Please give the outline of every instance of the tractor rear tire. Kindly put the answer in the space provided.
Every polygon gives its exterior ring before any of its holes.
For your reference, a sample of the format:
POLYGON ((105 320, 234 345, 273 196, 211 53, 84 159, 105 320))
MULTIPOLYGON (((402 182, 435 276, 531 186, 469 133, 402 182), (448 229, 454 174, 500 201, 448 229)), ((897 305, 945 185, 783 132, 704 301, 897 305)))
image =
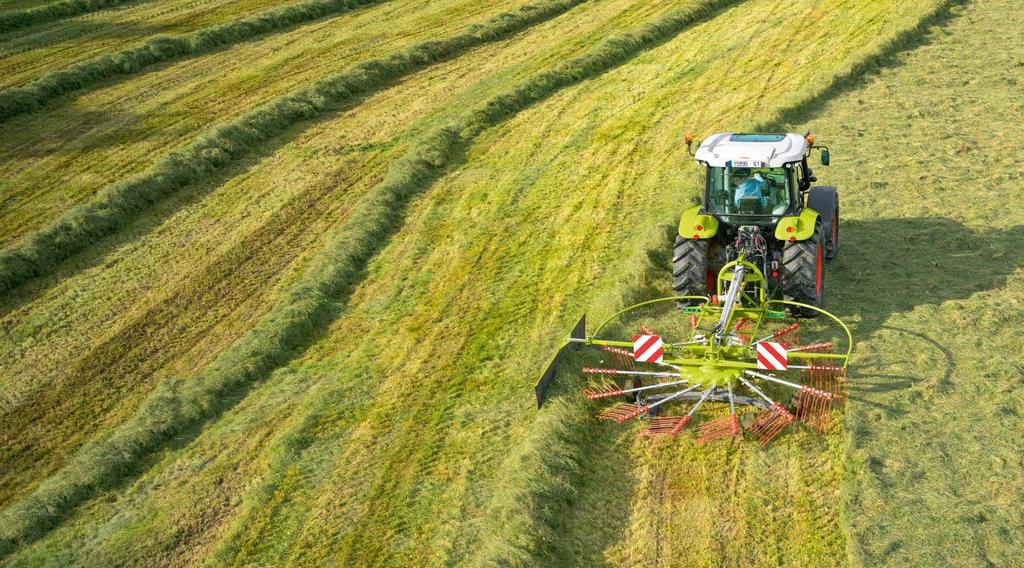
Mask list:
MULTIPOLYGON (((673 250, 672 266, 673 272, 673 290, 677 296, 706 296, 708 292, 708 265, 709 241, 704 239, 689 239, 677 235, 673 250)), ((680 304, 688 305, 696 302, 692 301, 680 301, 680 304)))
MULTIPOLYGON (((820 222, 809 239, 802 241, 786 242, 783 251, 783 291, 784 299, 809 305, 819 308, 824 307, 826 238, 820 222)), ((799 318, 813 318, 819 315, 816 311, 789 305, 790 315, 799 318)))

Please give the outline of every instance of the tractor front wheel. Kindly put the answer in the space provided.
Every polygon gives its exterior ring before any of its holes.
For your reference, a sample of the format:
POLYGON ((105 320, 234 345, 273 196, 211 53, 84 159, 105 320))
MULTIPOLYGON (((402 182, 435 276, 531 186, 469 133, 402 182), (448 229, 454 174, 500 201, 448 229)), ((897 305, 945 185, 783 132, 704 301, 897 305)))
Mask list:
MULTIPOLYGON (((673 290, 677 296, 704 296, 708 294, 708 265, 709 241, 701 239, 689 239, 678 235, 673 248, 672 266, 673 270, 673 290)), ((680 302, 684 304, 690 304, 694 302, 680 302)))
MULTIPOLYGON (((797 302, 820 308, 824 307, 826 238, 819 223, 811 237, 804 241, 786 242, 783 251, 783 293, 786 300, 797 302)), ((789 311, 793 317, 812 318, 818 316, 817 311, 791 306, 789 311)))

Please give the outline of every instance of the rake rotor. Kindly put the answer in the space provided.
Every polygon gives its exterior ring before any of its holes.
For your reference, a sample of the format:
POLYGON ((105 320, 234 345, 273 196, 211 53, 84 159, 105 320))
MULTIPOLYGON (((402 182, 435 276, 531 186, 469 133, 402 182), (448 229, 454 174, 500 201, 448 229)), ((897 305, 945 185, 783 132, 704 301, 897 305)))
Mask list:
POLYGON ((700 426, 695 438, 698 444, 743 437, 740 408, 752 407, 759 412, 747 430, 763 447, 792 425, 803 424, 823 434, 836 410, 840 410, 847 397, 847 365, 852 349, 852 339, 846 326, 834 316, 815 307, 766 297, 764 278, 758 267, 740 257, 721 268, 718 277, 718 294, 709 299, 692 296, 657 299, 624 309, 598 327, 594 334, 588 336, 582 319, 568 345, 597 346, 603 355, 603 367, 583 367, 583 374, 601 380, 582 389, 585 399, 593 402, 616 401, 596 414, 598 418, 623 423, 636 419, 645 422, 641 436, 677 436, 706 413, 702 409, 728 404, 728 414, 709 409, 709 419, 700 426), (674 306, 677 301, 704 302, 676 309, 684 315, 683 321, 661 320, 656 325, 638 324, 639 332, 631 336, 619 326, 620 339, 600 335, 612 323, 658 304, 674 306), (823 336, 819 328, 802 328, 801 321, 789 320, 786 311, 791 306, 816 312, 841 335, 823 336), (672 414, 664 412, 671 407, 683 410, 672 414), (807 343, 801 344, 801 335, 809 336, 807 343), (845 352, 835 348, 844 343, 845 352), (657 326, 666 336, 654 332, 657 326))

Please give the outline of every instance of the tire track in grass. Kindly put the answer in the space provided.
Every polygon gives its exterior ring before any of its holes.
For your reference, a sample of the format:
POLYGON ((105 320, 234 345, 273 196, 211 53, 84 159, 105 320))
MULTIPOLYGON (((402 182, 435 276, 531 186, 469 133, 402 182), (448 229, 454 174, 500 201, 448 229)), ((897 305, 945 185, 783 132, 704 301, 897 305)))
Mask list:
POLYGON ((97 57, 45 75, 24 86, 0 91, 0 123, 15 115, 33 111, 52 99, 71 92, 88 88, 101 81, 115 77, 132 75, 159 63, 195 56, 264 35, 378 3, 382 0, 311 0, 279 8, 271 9, 243 19, 202 29, 176 36, 157 36, 139 45, 97 57))
POLYGON ((131 420, 81 450, 65 468, 39 486, 32 494, 4 510, 0 517, 0 553, 7 555, 20 545, 44 534, 80 503, 136 467, 139 460, 177 434, 218 414, 233 392, 243 390, 304 348, 336 314, 335 302, 355 284, 363 267, 400 223, 404 203, 431 182, 468 141, 490 126, 567 86, 603 72, 644 49, 662 43, 690 25, 734 3, 710 1, 676 13, 637 32, 612 38, 583 56, 561 65, 554 71, 538 74, 517 88, 493 98, 462 120, 430 134, 422 144, 392 165, 383 182, 367 195, 350 220, 335 236, 312 265, 305 278, 292 288, 263 320, 209 367, 202 378, 190 382, 163 381, 131 420))
POLYGON ((171 152, 143 173, 106 187, 87 203, 74 207, 49 226, 26 236, 13 246, 0 252, 0 295, 30 279, 52 272, 59 263, 100 239, 120 229, 142 211, 192 183, 207 178, 259 144, 279 134, 292 125, 323 115, 356 96, 371 92, 412 71, 465 52, 474 47, 502 39, 570 9, 584 0, 551 0, 498 16, 481 25, 472 26, 463 33, 448 38, 423 42, 392 56, 369 61, 270 102, 225 124, 210 129, 185 148, 171 152))

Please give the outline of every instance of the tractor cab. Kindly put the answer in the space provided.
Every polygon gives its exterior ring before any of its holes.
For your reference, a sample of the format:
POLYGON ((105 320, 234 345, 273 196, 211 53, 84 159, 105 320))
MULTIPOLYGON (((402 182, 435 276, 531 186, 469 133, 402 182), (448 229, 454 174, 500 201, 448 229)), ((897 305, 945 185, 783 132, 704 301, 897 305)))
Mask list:
POLYGON ((806 137, 796 134, 740 134, 720 133, 710 137, 700 144, 694 156, 697 163, 706 167, 706 180, 703 200, 704 212, 729 225, 750 225, 773 226, 784 216, 798 214, 803 205, 802 195, 810 188, 812 174, 806 162, 811 148, 806 137))

